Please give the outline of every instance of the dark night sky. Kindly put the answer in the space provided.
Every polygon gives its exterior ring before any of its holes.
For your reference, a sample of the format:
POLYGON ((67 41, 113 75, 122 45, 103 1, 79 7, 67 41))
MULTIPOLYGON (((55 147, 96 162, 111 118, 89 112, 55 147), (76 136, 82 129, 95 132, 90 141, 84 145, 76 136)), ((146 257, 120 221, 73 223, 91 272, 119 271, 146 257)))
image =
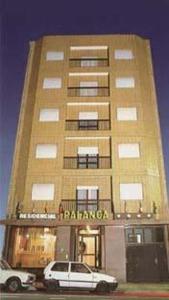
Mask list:
POLYGON ((132 33, 150 39, 151 43, 154 65, 155 77, 162 134, 168 189, 169 191, 169 84, 169 0, 82 0, 12 0, 1 0, 1 46, 0 50, 1 74, 1 130, 0 134, 1 176, 1 189, 0 193, 1 209, 1 218, 5 216, 7 197, 15 138, 20 106, 26 63, 30 40, 35 40, 44 35, 56 34, 101 34, 132 33))

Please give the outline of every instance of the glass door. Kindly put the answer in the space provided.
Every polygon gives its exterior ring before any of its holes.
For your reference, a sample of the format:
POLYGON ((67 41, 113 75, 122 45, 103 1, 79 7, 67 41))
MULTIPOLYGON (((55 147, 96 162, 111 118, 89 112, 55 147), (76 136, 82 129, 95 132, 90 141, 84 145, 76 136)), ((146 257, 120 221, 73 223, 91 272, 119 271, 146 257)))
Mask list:
POLYGON ((89 230, 91 231, 90 233, 86 230, 81 230, 79 231, 78 246, 78 261, 88 264, 90 266, 94 267, 99 268, 101 264, 100 260, 101 256, 100 254, 101 250, 100 239, 100 231, 98 230, 89 230))

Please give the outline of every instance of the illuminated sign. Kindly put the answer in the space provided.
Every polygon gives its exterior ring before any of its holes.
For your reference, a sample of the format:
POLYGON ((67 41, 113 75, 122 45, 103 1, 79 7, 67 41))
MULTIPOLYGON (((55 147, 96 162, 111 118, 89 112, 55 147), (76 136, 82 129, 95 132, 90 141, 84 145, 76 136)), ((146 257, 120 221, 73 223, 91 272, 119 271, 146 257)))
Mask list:
POLYGON ((108 219, 108 212, 106 210, 90 211, 69 211, 67 210, 63 212, 63 219, 68 220, 76 220, 74 219, 81 220, 85 220, 85 219, 89 220, 94 219, 103 220, 108 219))
POLYGON ((19 215, 19 219, 56 219, 56 214, 52 213, 20 213, 19 215))

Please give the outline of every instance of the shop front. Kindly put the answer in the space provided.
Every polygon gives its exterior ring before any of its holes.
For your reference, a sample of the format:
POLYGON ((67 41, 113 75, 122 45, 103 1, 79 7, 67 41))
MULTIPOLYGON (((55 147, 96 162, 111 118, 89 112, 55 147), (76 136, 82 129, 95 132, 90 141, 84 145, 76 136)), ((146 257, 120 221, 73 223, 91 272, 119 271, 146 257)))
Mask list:
POLYGON ((30 270, 37 274, 42 274, 44 269, 49 262, 55 260, 62 261, 66 260, 84 262, 90 266, 108 274, 113 275, 120 281, 132 281, 138 282, 146 280, 147 282, 156 281, 164 281, 168 279, 167 262, 167 256, 169 252, 167 239, 168 235, 168 226, 148 224, 142 225, 132 225, 113 220, 76 220, 78 219, 68 220, 59 219, 55 220, 26 220, 13 220, 6 228, 6 236, 4 252, 4 258, 10 263, 13 268, 30 270))

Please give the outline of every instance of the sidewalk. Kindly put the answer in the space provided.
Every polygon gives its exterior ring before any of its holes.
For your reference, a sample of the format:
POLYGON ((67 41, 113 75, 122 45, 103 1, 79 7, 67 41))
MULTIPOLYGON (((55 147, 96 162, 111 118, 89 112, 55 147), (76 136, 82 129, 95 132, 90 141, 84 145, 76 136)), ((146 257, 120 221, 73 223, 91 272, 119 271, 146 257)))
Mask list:
MULTIPOLYGON (((169 299, 169 282, 167 283, 120 283, 116 291, 113 292, 114 297, 115 296, 128 297, 137 297, 142 298, 156 297, 162 298, 169 299)), ((29 290, 35 291, 36 289, 40 289, 41 291, 45 291, 45 289, 44 285, 40 282, 39 283, 37 282, 35 287, 33 287, 29 290)), ((83 292, 78 292, 79 294, 83 294, 83 292)))
POLYGON ((119 284, 117 291, 114 292, 114 295, 120 296, 133 297, 156 297, 169 299, 169 282, 167 283, 124 283, 119 284))

